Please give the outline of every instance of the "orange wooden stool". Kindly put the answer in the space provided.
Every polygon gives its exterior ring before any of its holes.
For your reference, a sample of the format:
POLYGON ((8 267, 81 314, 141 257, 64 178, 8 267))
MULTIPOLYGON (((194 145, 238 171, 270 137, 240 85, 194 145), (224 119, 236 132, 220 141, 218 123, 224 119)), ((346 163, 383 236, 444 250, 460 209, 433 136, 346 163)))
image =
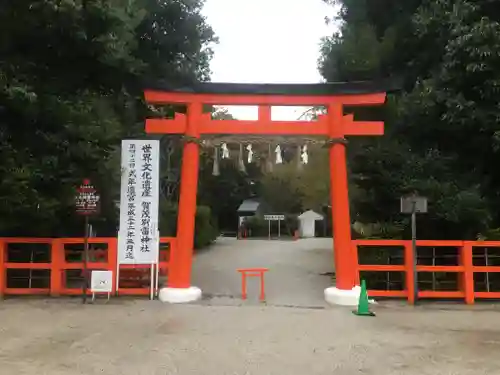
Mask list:
POLYGON ((264 274, 269 270, 266 268, 248 268, 246 269, 238 269, 237 271, 241 273, 242 279, 242 299, 245 300, 247 299, 247 282, 246 277, 260 277, 260 300, 263 301, 265 300, 265 281, 264 274))

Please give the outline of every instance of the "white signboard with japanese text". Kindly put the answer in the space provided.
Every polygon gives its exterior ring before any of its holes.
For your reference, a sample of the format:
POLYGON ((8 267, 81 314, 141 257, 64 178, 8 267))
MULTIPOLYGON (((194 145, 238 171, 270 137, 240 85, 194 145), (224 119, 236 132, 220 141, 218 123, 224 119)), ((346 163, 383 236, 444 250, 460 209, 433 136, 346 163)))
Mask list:
POLYGON ((159 245, 158 226, 159 176, 159 140, 122 140, 122 147, 121 168, 122 166, 120 209, 120 223, 118 239, 118 264, 156 264, 158 260, 159 245))
POLYGON ((269 221, 276 221, 285 220, 285 215, 264 215, 264 220, 269 221))

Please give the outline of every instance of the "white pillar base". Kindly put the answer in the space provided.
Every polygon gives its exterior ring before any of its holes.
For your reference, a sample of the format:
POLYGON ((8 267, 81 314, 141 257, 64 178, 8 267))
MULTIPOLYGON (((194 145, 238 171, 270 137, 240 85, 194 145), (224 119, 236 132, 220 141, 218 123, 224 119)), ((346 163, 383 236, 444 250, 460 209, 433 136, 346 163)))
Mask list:
POLYGON ((332 305, 353 306, 357 306, 359 302, 360 290, 361 290, 360 286, 355 286, 350 290, 345 290, 339 289, 335 287, 330 287, 324 290, 324 296, 326 302, 332 305))
POLYGON ((196 301, 202 298, 202 291, 198 287, 192 286, 188 288, 168 288, 168 287, 160 289, 158 297, 161 302, 172 303, 176 304, 181 303, 187 303, 196 301))

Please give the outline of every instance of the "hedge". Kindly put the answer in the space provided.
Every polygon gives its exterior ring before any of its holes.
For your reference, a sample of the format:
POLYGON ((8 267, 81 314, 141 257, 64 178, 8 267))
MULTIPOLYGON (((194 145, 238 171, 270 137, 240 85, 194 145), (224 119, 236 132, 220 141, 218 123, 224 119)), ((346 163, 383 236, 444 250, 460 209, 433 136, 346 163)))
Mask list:
MULTIPOLYGON (((213 243, 219 234, 218 227, 216 221, 212 215, 211 208, 207 206, 198 206, 197 208, 195 220, 195 230, 194 245, 195 249, 200 249, 213 243)), ((162 236, 172 237, 176 236, 177 226, 177 206, 172 205, 164 202, 163 204, 160 204, 159 222, 160 234, 162 236)))

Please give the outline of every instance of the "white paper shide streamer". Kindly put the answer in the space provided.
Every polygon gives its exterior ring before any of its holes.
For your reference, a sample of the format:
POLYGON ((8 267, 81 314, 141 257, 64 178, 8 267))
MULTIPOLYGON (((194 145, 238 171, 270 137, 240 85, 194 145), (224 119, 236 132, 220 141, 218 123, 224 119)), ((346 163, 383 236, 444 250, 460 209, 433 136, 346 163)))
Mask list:
POLYGON ((222 159, 228 159, 230 157, 229 152, 229 150, 226 143, 223 143, 221 146, 222 156, 221 154, 222 159))
POLYGON ((248 151, 247 160, 247 161, 249 164, 252 163, 253 159, 253 155, 254 153, 252 149, 252 145, 250 143, 248 146, 247 144, 246 150, 248 151))
POLYGON ((308 164, 308 159, 309 161, 308 154, 308 149, 307 145, 304 145, 301 152, 301 160, 303 164, 308 164))
POLYGON ((276 148, 275 147, 276 160, 276 164, 281 164, 283 163, 281 147, 278 144, 276 148))

